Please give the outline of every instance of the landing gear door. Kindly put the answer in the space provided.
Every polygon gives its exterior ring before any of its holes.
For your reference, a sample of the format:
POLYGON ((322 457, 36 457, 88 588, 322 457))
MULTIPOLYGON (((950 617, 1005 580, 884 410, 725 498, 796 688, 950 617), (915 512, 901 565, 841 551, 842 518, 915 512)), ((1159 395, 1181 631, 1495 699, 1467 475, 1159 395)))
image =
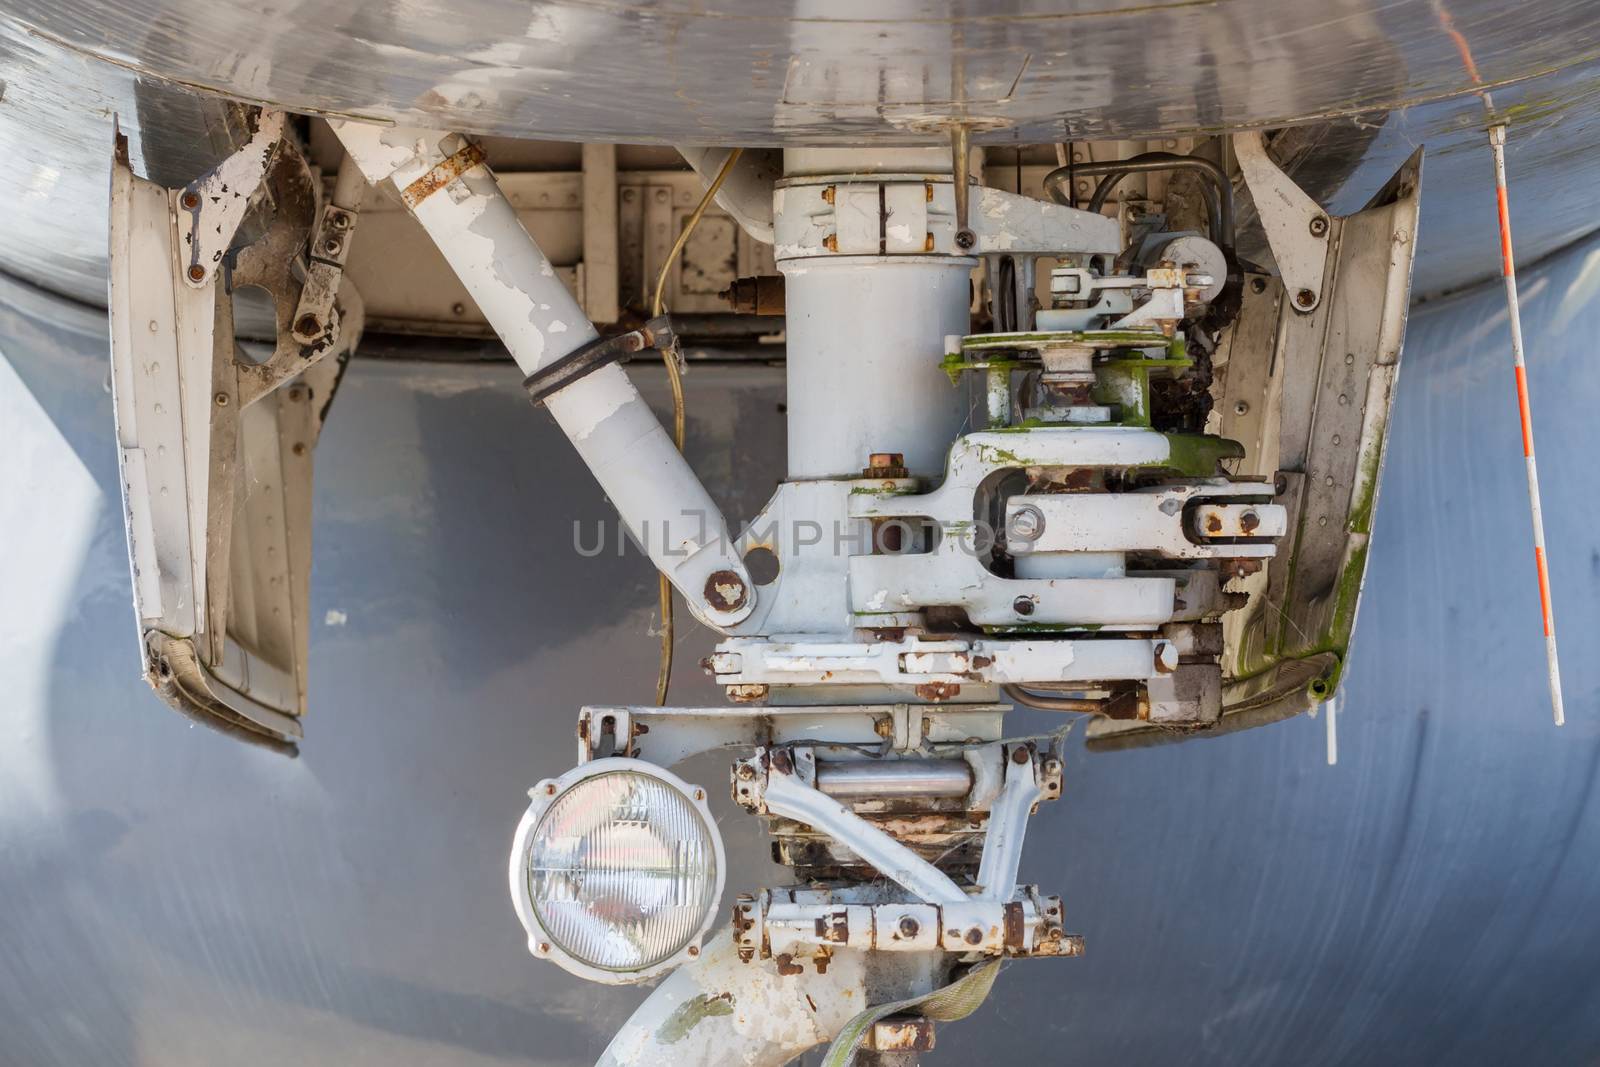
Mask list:
POLYGON ((309 346, 288 339, 305 267, 290 269, 308 243, 318 195, 313 176, 292 144, 255 144, 251 151, 271 151, 251 198, 237 241, 203 272, 191 254, 195 227, 203 225, 195 187, 168 189, 133 175, 121 136, 112 169, 109 296, 114 407, 137 623, 144 676, 169 705, 188 716, 254 741, 287 748, 299 739, 305 711, 313 449, 345 359, 360 331, 359 298, 345 286, 327 330, 309 346), (279 345, 271 352, 248 352, 235 341, 232 289, 246 282, 266 290, 274 303, 279 345))
POLYGON ((1245 607, 1225 615, 1223 716, 1216 730, 1186 735, 1159 734, 1139 723, 1095 722, 1087 734, 1093 747, 1104 748, 1225 732, 1278 721, 1314 708, 1335 696, 1347 665, 1365 572, 1406 321, 1419 206, 1421 150, 1417 151, 1360 213, 1328 220, 1328 248, 1315 307, 1303 312, 1281 278, 1253 274, 1246 279, 1240 314, 1221 340, 1214 364, 1212 431, 1243 443, 1248 453, 1233 474, 1276 481, 1279 501, 1289 509, 1289 533, 1265 568, 1252 572, 1253 561, 1244 561, 1229 588, 1249 594, 1245 607))

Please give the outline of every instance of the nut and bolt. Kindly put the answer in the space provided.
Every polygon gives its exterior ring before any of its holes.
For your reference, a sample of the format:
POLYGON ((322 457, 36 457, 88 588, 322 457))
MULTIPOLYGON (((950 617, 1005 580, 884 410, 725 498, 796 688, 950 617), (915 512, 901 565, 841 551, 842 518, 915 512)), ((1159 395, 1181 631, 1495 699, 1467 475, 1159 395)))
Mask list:
POLYGON ((1329 229, 1329 224, 1328 219, 1324 216, 1319 215, 1311 220, 1309 226, 1309 231, 1313 237, 1321 238, 1327 234, 1329 229))
POLYGON ((1239 518, 1240 527, 1243 532, 1248 535, 1260 526, 1261 520, 1257 512, 1250 510, 1242 512, 1239 518))
POLYGON ((870 453, 868 464, 863 470, 861 477, 871 479, 902 479, 910 476, 905 464, 904 455, 900 453, 870 453))
POLYGON ((1014 612, 1019 615, 1026 616, 1032 615, 1035 609, 1035 604, 1032 598, 1025 596, 1019 596, 1014 600, 1013 605, 1014 612))
POLYGON ((1022 541, 1033 542, 1042 535, 1045 525, 1045 517, 1039 509, 1032 505, 1023 505, 1012 514, 1008 523, 1008 529, 1012 537, 1022 541))

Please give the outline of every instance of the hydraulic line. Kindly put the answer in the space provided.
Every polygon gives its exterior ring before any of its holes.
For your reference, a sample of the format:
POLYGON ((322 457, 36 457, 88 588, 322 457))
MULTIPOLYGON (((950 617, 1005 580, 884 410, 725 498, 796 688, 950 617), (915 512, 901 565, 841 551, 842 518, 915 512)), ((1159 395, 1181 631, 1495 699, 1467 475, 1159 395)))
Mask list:
POLYGON ((1094 161, 1071 163, 1051 171, 1043 180, 1045 191, 1058 203, 1070 205, 1073 201, 1071 182, 1079 176, 1103 176, 1087 205, 1087 211, 1099 212, 1113 188, 1122 177, 1134 173, 1148 173, 1179 169, 1193 169, 1205 175, 1212 185, 1208 196, 1213 224, 1213 239, 1226 250, 1234 247, 1235 230, 1232 186, 1225 170, 1216 162, 1202 157, 1153 152, 1117 161, 1094 161))
MULTIPOLYGON (((679 258, 688 240, 743 152, 743 148, 733 148, 689 217, 663 263, 656 279, 651 306, 651 318, 659 317, 663 312, 664 287, 672 266, 679 258)), ((670 685, 675 635, 672 585, 663 573, 659 578, 659 609, 661 617, 661 641, 656 692, 657 706, 665 705, 670 685)), ((668 374, 673 403, 673 440, 681 454, 685 446, 686 408, 680 366, 676 352, 664 350, 661 355, 668 374)))

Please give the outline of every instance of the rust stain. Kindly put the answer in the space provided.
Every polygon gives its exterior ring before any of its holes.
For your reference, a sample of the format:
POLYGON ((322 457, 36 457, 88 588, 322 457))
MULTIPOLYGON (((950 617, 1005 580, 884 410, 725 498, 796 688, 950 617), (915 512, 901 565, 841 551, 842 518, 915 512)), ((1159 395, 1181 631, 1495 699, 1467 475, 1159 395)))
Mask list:
POLYGON ((451 155, 411 183, 402 191, 401 195, 408 208, 414 211, 427 198, 457 180, 463 173, 484 162, 485 152, 478 144, 469 141, 466 146, 451 155))

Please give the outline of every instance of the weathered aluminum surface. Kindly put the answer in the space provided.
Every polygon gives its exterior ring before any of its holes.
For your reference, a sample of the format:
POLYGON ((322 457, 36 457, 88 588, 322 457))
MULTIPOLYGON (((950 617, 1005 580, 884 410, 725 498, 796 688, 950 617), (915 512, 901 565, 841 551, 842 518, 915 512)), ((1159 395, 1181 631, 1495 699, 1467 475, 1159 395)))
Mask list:
MULTIPOLYGON (((17 451, 0 469, 4 623, 0 759, 0 1025, 6 1058, 30 1065, 280 1063, 591 1064, 638 1002, 641 990, 602 990, 530 961, 505 901, 503 851, 531 775, 557 775, 573 762, 573 713, 583 702, 648 700, 657 650, 647 634, 656 577, 638 555, 573 556, 571 520, 615 526, 608 507, 553 425, 528 410, 512 368, 354 362, 319 447, 311 651, 313 743, 294 762, 186 725, 137 682, 102 316, 56 301, 32 315, 0 314, 0 421, 17 451)), ((1587 1063, 1600 1054, 1600 884, 1600 662, 1577 654, 1567 666, 1568 726, 1549 726, 1516 413, 1506 402, 1504 299, 1497 285, 1413 313, 1355 659, 1341 701, 1339 766, 1325 766, 1324 723, 1300 719, 1210 743, 1092 756, 1068 744, 1065 801, 1033 818, 1021 877, 1062 892, 1089 950, 1081 960, 1013 967, 978 1016, 942 1028, 928 1063, 1055 1062, 1067 1046, 1082 1063, 1587 1063)), ((1521 271, 1528 355, 1562 635, 1578 651, 1600 643, 1600 511, 1593 493, 1600 244, 1521 271)), ((782 474, 781 371, 695 367, 688 379, 691 459, 731 516, 753 515, 782 474)), ((716 793, 735 888, 780 884, 758 825, 716 793)), ((690 668, 677 699, 719 705, 722 694, 690 668)), ((1059 716, 1012 712, 1010 734, 1060 725, 1059 716)), ((686 630, 680 665, 709 652, 710 635, 686 630)), ((682 771, 700 782, 727 770, 721 754, 682 771)), ((667 393, 657 373, 632 370, 658 405, 667 393)))
MULTIPOLYGON (((951 59, 963 58, 971 114, 1019 120, 1023 125, 975 132, 992 144, 1270 125, 1348 115, 1320 140, 1328 154, 1294 175, 1330 210, 1344 212, 1361 205, 1419 143, 1431 151, 1417 290, 1426 294, 1488 276, 1494 270, 1495 234, 1478 216, 1491 172, 1481 150, 1485 120, 1456 48, 1427 2, 1276 0, 1079 5, 1064 11, 1012 1, 969 14, 928 0, 869 5, 773 0, 757 3, 617 5, 581 0, 522 6, 475 0, 441 11, 417 0, 280 7, 234 3, 182 5, 175 0, 6 0, 0 19, 0 196, 9 217, 0 234, 0 268, 90 302, 103 303, 106 161, 101 150, 114 113, 131 136, 137 172, 175 187, 191 180, 242 142, 243 130, 205 135, 198 120, 227 110, 207 89, 299 110, 370 114, 520 136, 713 144, 774 144, 887 136, 926 141, 915 114, 948 110, 951 59)), ((1582 0, 1547 0, 1510 6, 1490 0, 1455 0, 1447 6, 1511 127, 1509 158, 1519 259, 1528 264, 1595 227, 1588 196, 1600 175, 1600 125, 1584 119, 1600 95, 1600 23, 1582 0)))

